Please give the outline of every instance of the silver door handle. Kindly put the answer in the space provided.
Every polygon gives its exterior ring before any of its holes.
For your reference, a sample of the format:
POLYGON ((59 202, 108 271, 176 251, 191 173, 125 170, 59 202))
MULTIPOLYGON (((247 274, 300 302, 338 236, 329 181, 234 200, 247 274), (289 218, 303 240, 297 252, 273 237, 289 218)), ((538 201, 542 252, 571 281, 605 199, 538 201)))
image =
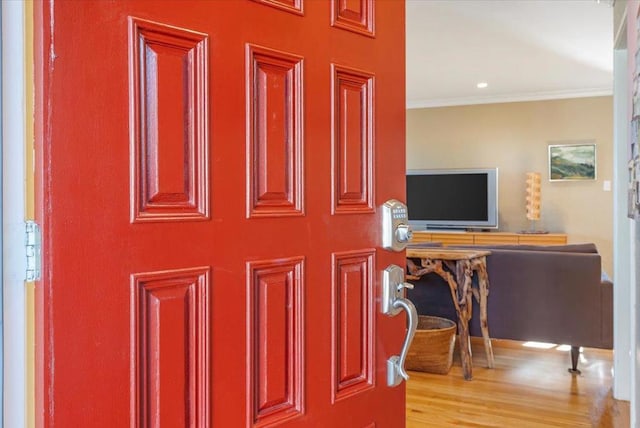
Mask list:
POLYGON ((401 350, 400 355, 394 355, 387 360, 387 385, 392 387, 400 384, 404 378, 405 381, 409 378, 404 368, 406 358, 417 328, 418 318, 416 309, 412 302, 404 297, 404 288, 413 288, 412 284, 404 282, 404 270, 396 265, 391 265, 385 269, 383 276, 383 287, 382 312, 389 316, 394 316, 400 313, 404 309, 407 314, 407 332, 401 350))
POLYGON ((387 386, 398 386, 403 380, 408 380, 409 376, 406 372, 404 367, 409 348, 413 340, 417 327, 417 321, 418 317, 416 309, 412 302, 403 298, 394 302, 394 307, 402 307, 407 313, 407 333, 404 340, 401 352, 399 356, 395 355, 390 358, 387 362, 387 386))

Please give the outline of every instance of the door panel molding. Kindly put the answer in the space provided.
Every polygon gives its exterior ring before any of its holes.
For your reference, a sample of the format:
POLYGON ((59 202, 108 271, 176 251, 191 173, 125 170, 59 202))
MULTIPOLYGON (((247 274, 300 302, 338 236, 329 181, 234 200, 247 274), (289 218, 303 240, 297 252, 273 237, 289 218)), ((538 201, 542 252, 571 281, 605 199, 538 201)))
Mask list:
POLYGON ((375 37, 374 22, 375 13, 373 0, 331 0, 332 10, 332 26, 350 31, 371 37, 375 37))
POLYGON ((292 13, 299 15, 304 15, 303 0, 254 0, 255 2, 264 4, 265 5, 273 7, 292 13))
POLYGON ((131 320, 132 400, 132 427, 165 426, 163 425, 209 427, 210 363, 210 330, 209 297, 211 285, 209 279, 210 267, 193 268, 132 274, 131 279, 131 320))
POLYGON ((208 139, 209 118, 208 71, 209 63, 208 38, 206 34, 129 16, 130 35, 129 50, 131 144, 131 190, 132 222, 163 221, 205 220, 209 218, 208 139))
POLYGON ((372 73, 332 64, 332 114, 333 186, 333 214, 374 212, 374 140, 373 136, 374 124, 374 77, 372 73))
POLYGON ((332 397, 334 402, 373 388, 374 384, 374 369, 375 365, 373 347, 375 340, 375 298, 374 285, 375 249, 370 250, 341 252, 332 254, 333 285, 332 290, 333 322, 332 341, 332 397))
POLYGON ((303 93, 303 57, 296 55, 249 44, 246 48, 247 52, 247 140, 247 200, 248 217, 300 216, 304 214, 303 93))
POLYGON ((287 420, 301 416, 304 412, 304 363, 305 359, 303 287, 304 281, 304 257, 291 257, 293 258, 247 262, 248 310, 248 360, 249 393, 250 425, 258 427, 287 420))

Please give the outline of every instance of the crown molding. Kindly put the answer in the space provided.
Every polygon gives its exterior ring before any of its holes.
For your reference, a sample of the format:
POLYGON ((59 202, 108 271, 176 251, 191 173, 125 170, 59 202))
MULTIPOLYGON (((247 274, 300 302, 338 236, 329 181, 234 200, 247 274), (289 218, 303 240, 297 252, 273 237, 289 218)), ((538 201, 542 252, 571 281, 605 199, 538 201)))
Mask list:
POLYGON ((613 87, 603 87, 601 88, 595 88, 579 90, 553 91, 489 96, 467 97, 434 99, 412 100, 407 100, 406 105, 406 109, 430 108, 437 107, 456 106, 482 104, 507 103, 516 102, 538 101, 560 99, 607 96, 613 96, 613 87))

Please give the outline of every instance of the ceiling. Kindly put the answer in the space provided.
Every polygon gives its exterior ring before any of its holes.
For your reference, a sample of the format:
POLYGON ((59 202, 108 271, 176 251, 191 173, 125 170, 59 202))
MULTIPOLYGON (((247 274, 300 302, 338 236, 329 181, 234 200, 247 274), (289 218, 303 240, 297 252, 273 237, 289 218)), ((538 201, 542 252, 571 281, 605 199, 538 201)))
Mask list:
POLYGON ((613 21, 612 0, 406 0, 406 73, 407 107, 411 108, 593 96, 612 94, 613 71, 613 21), (476 86, 478 82, 488 82, 488 88, 478 90, 476 86))

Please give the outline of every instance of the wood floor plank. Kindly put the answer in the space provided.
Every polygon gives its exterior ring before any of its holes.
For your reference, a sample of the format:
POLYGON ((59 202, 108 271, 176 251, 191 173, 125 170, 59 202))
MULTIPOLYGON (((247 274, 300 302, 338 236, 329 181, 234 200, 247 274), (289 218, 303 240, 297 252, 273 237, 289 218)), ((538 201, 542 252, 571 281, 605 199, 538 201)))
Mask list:
POLYGON ((629 428, 629 403, 612 399, 612 377, 613 355, 612 351, 587 348, 581 353, 579 367, 581 375, 572 375, 567 370, 570 365, 569 352, 554 349, 543 350, 523 347, 522 342, 493 340, 495 369, 487 369, 482 341, 473 337, 472 343, 473 359, 473 381, 464 381, 457 350, 454 354, 454 365, 448 375, 413 372, 407 384, 406 428, 452 427, 574 427, 629 428))

